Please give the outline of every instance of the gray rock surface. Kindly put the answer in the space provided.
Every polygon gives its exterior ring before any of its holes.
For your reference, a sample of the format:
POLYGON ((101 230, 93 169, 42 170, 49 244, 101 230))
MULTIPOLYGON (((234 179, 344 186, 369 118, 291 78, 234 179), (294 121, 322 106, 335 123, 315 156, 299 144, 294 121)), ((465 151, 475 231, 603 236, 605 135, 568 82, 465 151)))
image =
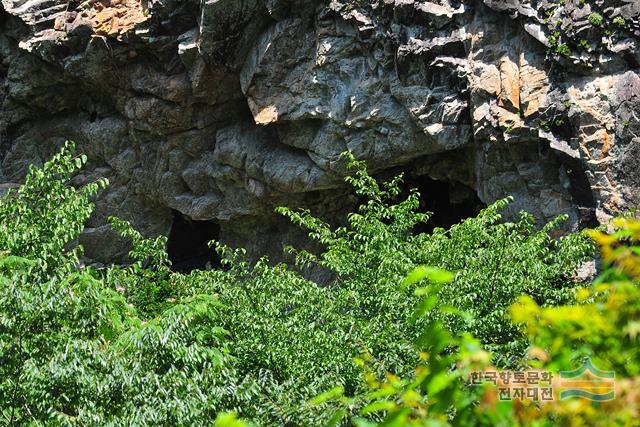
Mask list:
POLYGON ((266 253, 278 259, 283 244, 304 242, 303 234, 272 213, 275 205, 305 206, 334 221, 357 203, 343 183, 344 167, 339 154, 348 149, 381 174, 404 170, 414 181, 441 180, 451 188, 450 201, 476 197, 485 204, 508 195, 515 195, 512 213, 525 208, 544 221, 563 213, 570 215, 569 228, 640 206, 640 3, 636 0, 567 0, 561 4, 547 0, 371 0, 201 0, 1 0, 0 17, 0 186, 21 181, 29 164, 42 162, 66 139, 75 140, 90 159, 89 167, 77 180, 79 184, 105 175, 112 184, 98 199, 96 211, 82 240, 90 258, 116 261, 126 251, 104 222, 114 214, 131 221, 147 235, 168 234, 175 210, 192 219, 219 221, 221 241, 247 248, 252 255, 266 253))

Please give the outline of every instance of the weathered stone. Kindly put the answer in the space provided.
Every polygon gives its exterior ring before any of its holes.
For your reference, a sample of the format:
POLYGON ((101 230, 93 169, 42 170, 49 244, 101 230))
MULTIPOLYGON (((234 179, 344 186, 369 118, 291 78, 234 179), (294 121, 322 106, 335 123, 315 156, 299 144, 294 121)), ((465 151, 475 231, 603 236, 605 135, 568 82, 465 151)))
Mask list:
POLYGON ((272 212, 276 205, 305 206, 335 221, 356 203, 341 180, 346 172, 340 154, 346 150, 367 161, 372 171, 384 175, 404 169, 411 177, 447 181, 451 200, 459 202, 477 196, 484 204, 512 194, 516 199, 507 215, 524 208, 544 220, 565 212, 571 218, 566 227, 579 227, 640 205, 640 8, 634 1, 614 0, 552 2, 521 0, 381 0, 358 2, 351 0, 175 0, 88 2, 2 0, 0 31, 0 183, 19 183, 31 163, 40 164, 68 138, 75 140, 90 159, 88 168, 75 178, 78 185, 106 175, 112 184, 98 199, 96 210, 81 241, 92 259, 115 260, 127 251, 105 224, 110 214, 130 220, 147 235, 168 234, 175 211, 197 220, 218 221, 221 241, 248 248, 251 255, 266 253, 279 258, 284 243, 304 244, 303 233, 272 212), (594 9, 603 15, 604 24, 596 27, 588 21, 594 9))

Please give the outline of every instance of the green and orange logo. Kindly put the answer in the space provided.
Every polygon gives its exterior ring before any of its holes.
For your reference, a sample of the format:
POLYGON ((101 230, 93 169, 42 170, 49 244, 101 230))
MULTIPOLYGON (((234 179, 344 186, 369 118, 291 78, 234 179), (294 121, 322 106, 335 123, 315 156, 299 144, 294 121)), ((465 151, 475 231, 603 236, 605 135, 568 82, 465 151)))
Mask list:
POLYGON ((590 358, 586 358, 580 367, 571 371, 559 371, 560 400, 563 400, 576 397, 596 401, 609 401, 615 398, 615 371, 604 371, 597 368, 592 362, 590 358))

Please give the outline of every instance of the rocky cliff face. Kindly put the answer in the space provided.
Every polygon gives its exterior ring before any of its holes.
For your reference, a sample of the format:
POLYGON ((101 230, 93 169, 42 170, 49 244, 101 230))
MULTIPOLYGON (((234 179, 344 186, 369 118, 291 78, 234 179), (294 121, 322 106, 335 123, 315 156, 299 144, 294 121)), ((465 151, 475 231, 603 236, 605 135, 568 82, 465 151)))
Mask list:
POLYGON ((76 178, 78 183, 106 175, 112 186, 98 199, 97 210, 82 240, 90 257, 107 260, 119 257, 123 250, 104 220, 113 213, 134 223, 147 234, 168 234, 175 216, 215 222, 221 241, 248 248, 250 253, 280 255, 283 242, 299 242, 302 234, 273 213, 274 205, 307 206, 324 217, 337 218, 357 202, 343 186, 344 166, 339 154, 348 149, 381 174, 404 171, 427 199, 431 196, 449 206, 426 205, 436 210, 470 209, 508 195, 515 195, 514 212, 524 208, 545 220, 565 212, 575 227, 640 205, 640 2, 636 0, 161 0, 3 0, 0 15, 0 181, 4 187, 22 179, 29 164, 42 162, 66 139, 75 140, 90 159, 90 169, 76 178))

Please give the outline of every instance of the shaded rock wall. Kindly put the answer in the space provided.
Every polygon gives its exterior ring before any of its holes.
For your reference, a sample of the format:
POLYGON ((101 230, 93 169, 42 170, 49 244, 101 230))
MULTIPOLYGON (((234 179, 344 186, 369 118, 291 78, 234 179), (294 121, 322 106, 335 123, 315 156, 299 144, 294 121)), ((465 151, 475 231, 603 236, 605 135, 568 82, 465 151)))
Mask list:
POLYGON ((507 195, 515 195, 512 213, 524 208, 544 220, 566 212, 573 228, 640 205, 640 3, 636 0, 568 0, 556 3, 546 0, 372 0, 145 0, 3 0, 0 15, 0 181, 4 186, 21 181, 29 164, 42 162, 66 139, 74 139, 90 159, 89 168, 76 178, 78 184, 105 175, 112 184, 99 198, 96 211, 82 240, 90 257, 103 260, 118 259, 125 249, 105 223, 106 216, 117 214, 149 235, 169 232, 175 210, 194 220, 216 220, 225 243, 247 247, 251 254, 281 255, 282 244, 302 242, 304 234, 273 213, 274 205, 307 206, 326 218, 338 218, 357 203, 341 182, 346 169, 338 154, 348 149, 380 173, 403 170, 413 178, 447 182, 456 198, 455 188, 472 188, 476 193, 464 197, 488 203, 507 195))

